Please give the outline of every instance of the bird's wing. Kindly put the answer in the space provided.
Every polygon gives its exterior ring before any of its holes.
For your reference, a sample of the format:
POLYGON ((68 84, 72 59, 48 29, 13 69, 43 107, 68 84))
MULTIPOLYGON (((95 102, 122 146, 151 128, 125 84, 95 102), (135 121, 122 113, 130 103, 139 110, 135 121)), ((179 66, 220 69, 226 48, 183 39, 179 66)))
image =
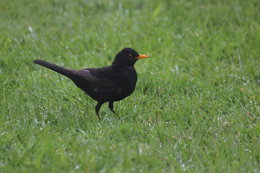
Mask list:
POLYGON ((73 74, 78 77, 79 77, 88 81, 93 81, 94 82, 98 80, 95 76, 91 74, 89 70, 85 69, 84 69, 77 71, 73 71, 73 74))
POLYGON ((116 77, 115 78, 114 74, 111 74, 109 70, 103 69, 99 70, 95 69, 81 69, 83 70, 75 71, 73 73, 74 75, 82 79, 87 81, 90 85, 92 90, 100 95, 102 95, 105 97, 109 95, 117 96, 121 95, 123 91, 122 88, 122 81, 116 77))
POLYGON ((96 74, 87 69, 81 69, 83 70, 75 71, 74 70, 73 74, 80 78, 85 80, 89 82, 93 85, 100 85, 101 87, 110 88, 110 87, 112 88, 116 87, 116 82, 118 81, 109 78, 109 75, 105 76, 107 77, 103 77, 96 75, 94 75, 96 74))

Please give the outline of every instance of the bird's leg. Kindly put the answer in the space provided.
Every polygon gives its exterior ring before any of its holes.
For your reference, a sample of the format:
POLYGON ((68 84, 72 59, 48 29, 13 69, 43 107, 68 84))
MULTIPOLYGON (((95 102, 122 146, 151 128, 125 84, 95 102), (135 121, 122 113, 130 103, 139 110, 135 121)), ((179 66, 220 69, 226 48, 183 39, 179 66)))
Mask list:
MULTIPOLYGON (((110 110, 114 113, 116 113, 114 110, 113 104, 112 100, 111 103, 110 101, 108 106, 110 110)), ((121 119, 120 116, 116 116, 120 119, 121 119)))
POLYGON ((96 114, 100 120, 99 112, 101 105, 102 107, 103 102, 98 102, 98 103, 95 108, 96 114))
POLYGON ((110 110, 114 113, 115 113, 113 105, 113 104, 112 100, 111 103, 110 101, 108 106, 110 110))

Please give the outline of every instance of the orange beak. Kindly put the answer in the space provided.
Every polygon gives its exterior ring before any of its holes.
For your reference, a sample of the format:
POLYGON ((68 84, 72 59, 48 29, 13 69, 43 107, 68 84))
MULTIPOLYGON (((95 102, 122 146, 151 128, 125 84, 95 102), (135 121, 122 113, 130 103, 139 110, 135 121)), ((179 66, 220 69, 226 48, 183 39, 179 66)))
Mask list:
POLYGON ((138 55, 140 56, 133 58, 136 59, 141 59, 148 58, 148 56, 143 54, 138 55))

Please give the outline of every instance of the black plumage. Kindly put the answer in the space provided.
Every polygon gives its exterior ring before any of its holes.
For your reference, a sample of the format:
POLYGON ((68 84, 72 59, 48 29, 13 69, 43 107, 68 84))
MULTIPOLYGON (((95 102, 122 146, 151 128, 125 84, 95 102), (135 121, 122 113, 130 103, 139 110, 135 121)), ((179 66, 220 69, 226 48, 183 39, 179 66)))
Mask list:
POLYGON ((34 64, 35 63, 48 68, 61 74, 69 78, 81 89, 88 95, 93 99, 98 102, 95 108, 96 114, 100 119, 99 112, 100 108, 105 102, 109 102, 109 109, 113 112, 115 112, 113 108, 113 102, 121 100, 132 94, 135 89, 136 84, 137 80, 137 74, 134 65, 138 59, 146 58, 149 56, 138 54, 134 49, 128 48, 124 48, 116 55, 112 65, 101 68, 86 68, 79 70, 74 70, 66 68, 41 60, 34 60, 34 64))

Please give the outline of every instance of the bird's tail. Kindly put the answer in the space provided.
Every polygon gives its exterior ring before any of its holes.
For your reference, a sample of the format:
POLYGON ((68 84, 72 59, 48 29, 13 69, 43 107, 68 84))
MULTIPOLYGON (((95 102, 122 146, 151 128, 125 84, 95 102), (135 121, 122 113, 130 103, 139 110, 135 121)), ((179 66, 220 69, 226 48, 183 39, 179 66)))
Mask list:
POLYGON ((34 60, 33 62, 39 65, 43 66, 52 70, 68 77, 71 78, 73 77, 73 71, 70 69, 65 68, 54 64, 52 64, 48 62, 41 60, 34 60))

